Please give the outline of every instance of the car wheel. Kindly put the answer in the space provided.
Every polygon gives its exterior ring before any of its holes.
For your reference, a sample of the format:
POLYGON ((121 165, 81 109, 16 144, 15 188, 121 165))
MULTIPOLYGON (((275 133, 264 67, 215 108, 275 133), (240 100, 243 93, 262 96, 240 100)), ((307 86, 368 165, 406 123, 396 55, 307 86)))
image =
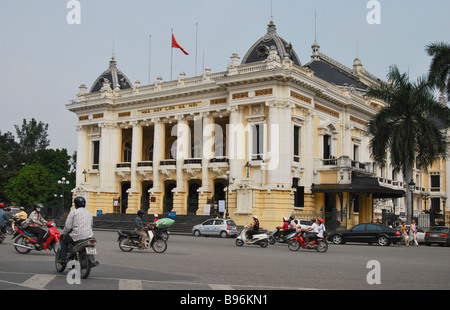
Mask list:
POLYGON ((334 235, 332 238, 332 242, 335 244, 343 244, 343 239, 341 235, 334 235))
POLYGON ((224 238, 228 237, 228 233, 226 231, 222 231, 220 234, 220 237, 224 238))
POLYGON ((385 236, 380 236, 377 241, 377 243, 381 246, 385 246, 389 245, 389 239, 385 236))
POLYGON ((201 234, 199 230, 195 230, 194 232, 194 236, 199 237, 201 234))

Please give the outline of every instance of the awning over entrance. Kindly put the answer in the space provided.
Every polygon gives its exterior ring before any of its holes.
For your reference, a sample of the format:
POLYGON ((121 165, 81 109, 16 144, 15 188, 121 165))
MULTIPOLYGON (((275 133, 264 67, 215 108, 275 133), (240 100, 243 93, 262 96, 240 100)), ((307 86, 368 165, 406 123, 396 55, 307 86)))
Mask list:
POLYGON ((381 186, 376 178, 368 177, 354 177, 351 184, 313 184, 311 189, 313 193, 341 193, 343 192, 373 194, 373 198, 399 198, 405 196, 405 190, 397 190, 382 186, 381 186))

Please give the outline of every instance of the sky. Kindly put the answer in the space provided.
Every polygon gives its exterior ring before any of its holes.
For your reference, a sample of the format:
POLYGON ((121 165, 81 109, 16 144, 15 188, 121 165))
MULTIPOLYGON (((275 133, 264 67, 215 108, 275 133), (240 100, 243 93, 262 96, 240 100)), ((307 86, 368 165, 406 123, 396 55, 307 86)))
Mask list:
POLYGON ((397 65, 401 72, 408 72, 413 81, 427 73, 431 59, 425 52, 426 45, 439 41, 450 42, 450 1, 446 0, 314 0, 134 0, 130 1, 112 0, 78 0, 80 11, 75 11, 69 0, 0 0, 0 133, 15 132, 14 125, 21 125, 24 118, 29 121, 33 118, 49 125, 48 131, 51 148, 58 149, 66 148, 71 155, 77 147, 76 116, 67 110, 66 105, 74 100, 81 84, 86 84, 89 89, 101 73, 107 69, 113 52, 119 68, 133 83, 138 80, 144 85, 155 82, 159 75, 166 81, 177 78, 180 72, 185 72, 187 77, 200 76, 206 66, 214 72, 225 71, 233 53, 237 53, 242 59, 253 44, 266 33, 271 18, 277 26, 277 33, 292 45, 303 65, 311 60, 311 46, 316 36, 322 53, 351 68, 355 57, 359 57, 365 69, 383 80, 391 65, 397 65), (171 59, 171 36, 172 30, 178 42, 190 55, 185 55, 176 48, 171 59), (69 23, 72 19, 79 16, 79 23, 69 23), (374 2, 379 3, 379 10, 375 12, 374 2))

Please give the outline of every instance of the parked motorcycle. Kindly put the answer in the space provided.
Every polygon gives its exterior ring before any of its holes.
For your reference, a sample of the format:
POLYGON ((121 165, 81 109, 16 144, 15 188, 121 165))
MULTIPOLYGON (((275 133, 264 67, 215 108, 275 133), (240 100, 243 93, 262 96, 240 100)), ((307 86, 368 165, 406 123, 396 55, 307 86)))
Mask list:
POLYGON ((158 230, 152 231, 154 230, 146 230, 148 236, 143 243, 145 248, 141 248, 140 244, 139 235, 133 230, 120 230, 118 232, 119 238, 118 236, 119 247, 122 251, 126 252, 130 252, 134 249, 138 249, 142 250, 151 248, 157 253, 162 253, 166 251, 167 247, 167 243, 163 238, 161 232, 158 230))
POLYGON ((305 232, 305 230, 301 230, 296 233, 294 237, 288 241, 288 248, 292 251, 297 251, 301 248, 306 249, 311 249, 316 250, 323 253, 327 251, 328 250, 328 246, 327 237, 323 238, 318 238, 316 242, 316 239, 309 243, 306 242, 303 236, 305 232))
MULTIPOLYGON (((36 241, 36 236, 19 225, 15 226, 15 232, 12 238, 16 238, 13 244, 17 252, 21 254, 26 254, 35 249, 36 241)), ((56 225, 53 221, 47 222, 48 230, 44 236, 43 240, 44 240, 42 248, 44 250, 52 250, 56 253, 59 247, 59 241, 61 233, 57 230, 56 225)))
POLYGON ((257 234, 253 235, 253 239, 248 241, 247 232, 249 228, 248 226, 244 226, 246 227, 241 231, 240 235, 236 238, 235 243, 238 246, 243 246, 244 244, 251 245, 258 245, 264 248, 268 246, 269 242, 269 237, 266 233, 261 234, 257 234))
POLYGON ((278 235, 279 227, 277 227, 277 229, 271 233, 269 235, 269 243, 272 245, 276 243, 287 243, 290 239, 296 235, 296 231, 294 231, 290 233, 285 236, 281 236, 278 238, 276 238, 277 233, 278 235))
POLYGON ((60 261, 60 248, 57 252, 55 258, 55 265, 57 272, 63 272, 71 261, 75 261, 79 263, 80 278, 85 279, 90 275, 91 268, 98 266, 99 262, 96 260, 95 255, 97 255, 96 245, 97 243, 95 238, 89 238, 75 242, 75 244, 69 246, 67 255, 67 259, 64 261, 60 261))

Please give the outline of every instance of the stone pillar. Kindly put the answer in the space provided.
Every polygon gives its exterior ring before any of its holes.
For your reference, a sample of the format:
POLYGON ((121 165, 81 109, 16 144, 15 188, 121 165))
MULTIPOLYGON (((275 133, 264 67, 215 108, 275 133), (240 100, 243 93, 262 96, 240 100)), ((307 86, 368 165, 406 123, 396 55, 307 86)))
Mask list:
POLYGON ((227 154, 229 161, 229 166, 232 178, 235 178, 235 183, 240 183, 243 177, 243 169, 245 157, 245 129, 243 123, 243 113, 242 109, 236 106, 232 106, 234 107, 230 107, 230 123, 228 127, 227 134, 227 154))
POLYGON ((197 190, 202 193, 205 192, 211 192, 209 173, 208 166, 210 159, 214 157, 214 152, 213 154, 212 148, 214 144, 214 138, 212 134, 214 126, 213 122, 211 121, 212 117, 209 113, 203 116, 202 149, 202 186, 197 190))
POLYGON ((118 193, 118 187, 116 181, 115 169, 117 164, 120 160, 120 135, 117 124, 107 123, 103 123, 98 125, 101 129, 100 154, 99 170, 100 172, 100 182, 98 191, 105 192, 111 192, 118 193))
POLYGON ((132 145, 131 168, 131 178, 130 176, 131 181, 130 194, 140 193, 139 186, 137 168, 137 163, 141 160, 142 154, 142 128, 138 122, 134 122, 132 132, 132 145))
POLYGON ((76 168, 76 187, 78 187, 85 182, 85 176, 82 171, 90 170, 89 163, 89 140, 87 134, 87 126, 77 126, 76 130, 78 131, 77 159, 76 168))

